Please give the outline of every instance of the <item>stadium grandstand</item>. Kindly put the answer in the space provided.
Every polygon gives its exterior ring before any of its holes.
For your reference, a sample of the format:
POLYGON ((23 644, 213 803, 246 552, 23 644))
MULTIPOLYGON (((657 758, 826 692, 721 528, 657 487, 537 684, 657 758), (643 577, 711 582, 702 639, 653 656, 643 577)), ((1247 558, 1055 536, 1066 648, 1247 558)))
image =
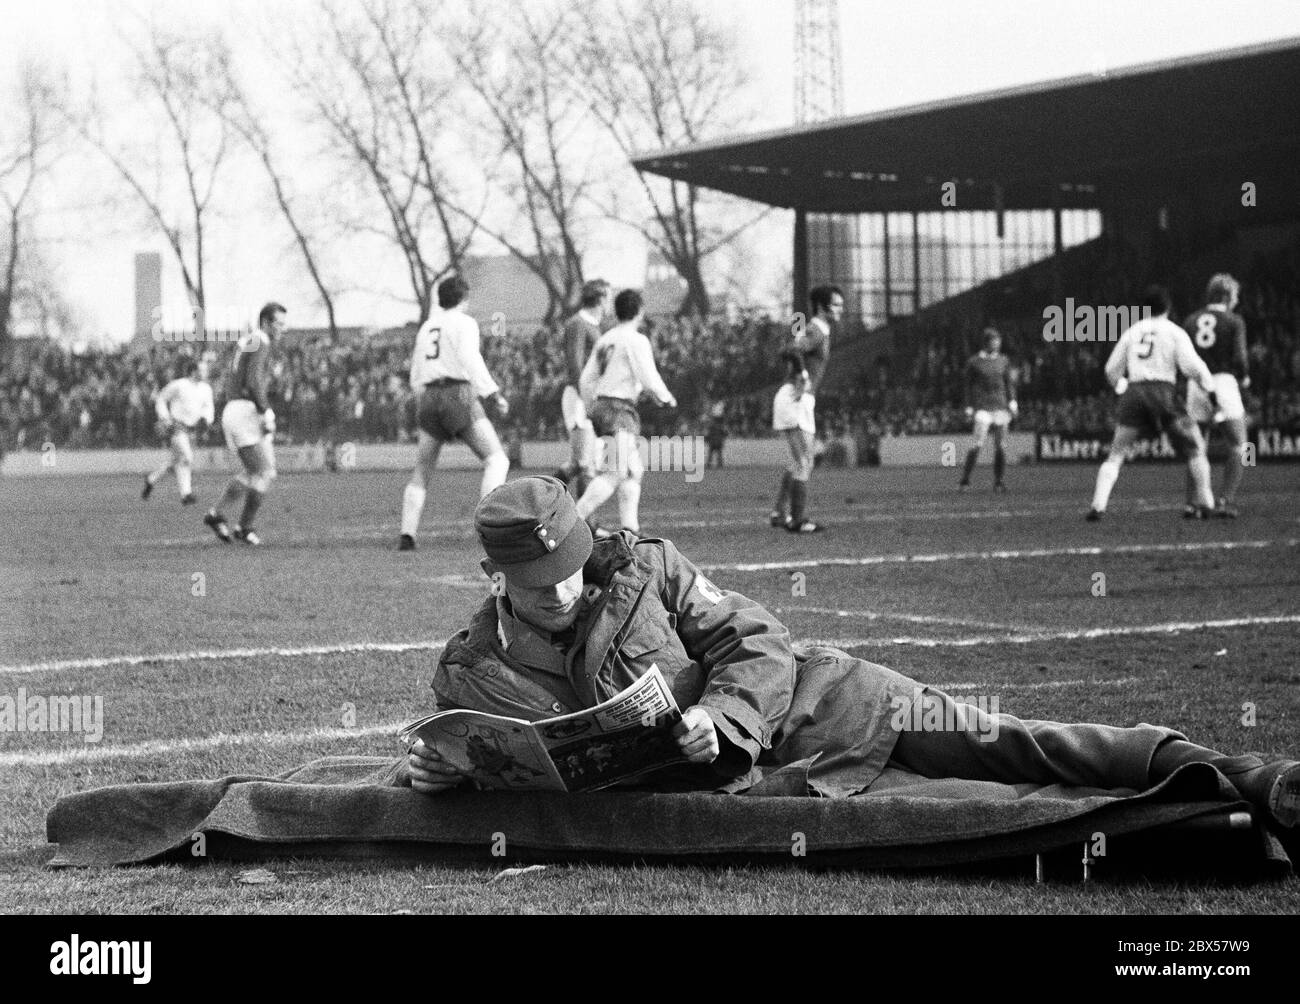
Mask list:
MULTIPOLYGON (((1241 310, 1249 325, 1255 424, 1299 431, 1300 207, 1300 39, 1293 39, 642 155, 633 162, 643 171, 794 211, 793 302, 801 305, 811 284, 834 282, 846 293, 846 316, 819 408, 874 417, 897 431, 946 431, 960 426, 961 370, 986 325, 999 327, 1015 364, 1027 423, 1059 431, 1100 431, 1108 425, 1112 401, 1100 371, 1110 344, 1046 342, 1043 311, 1050 306, 1135 304, 1144 284, 1167 284, 1180 316, 1198 307, 1209 274, 1226 270, 1244 280, 1241 310)), ((756 404, 771 395, 765 388, 753 391, 756 404)))

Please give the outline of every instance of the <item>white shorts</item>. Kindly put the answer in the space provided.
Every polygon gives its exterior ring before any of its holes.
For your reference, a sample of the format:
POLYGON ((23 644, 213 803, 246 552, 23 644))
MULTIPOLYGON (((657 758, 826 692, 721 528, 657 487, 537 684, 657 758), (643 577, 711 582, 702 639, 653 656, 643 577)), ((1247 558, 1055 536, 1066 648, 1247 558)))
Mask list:
POLYGON ((1011 412, 1007 409, 979 409, 974 414, 974 426, 973 431, 976 438, 982 440, 986 437, 990 427, 995 426, 1005 428, 1010 425, 1012 418, 1011 412))
MULTIPOLYGON (((1222 372, 1213 374, 1215 393, 1224 420, 1245 419, 1245 410, 1237 378, 1233 374, 1222 372)), ((1187 411, 1194 421, 1201 425, 1213 424, 1215 414, 1208 397, 1197 383, 1189 382, 1187 389, 1187 411)))
POLYGON ((257 445, 265 439, 269 442, 271 437, 264 433, 262 426, 262 417, 251 400, 237 399, 226 402, 222 412, 221 422, 227 447, 233 451, 246 447, 257 445))
POLYGON ((792 384, 784 383, 775 396, 773 404, 773 419, 772 428, 777 431, 785 431, 793 429, 799 429, 811 434, 815 432, 815 421, 814 417, 815 397, 811 392, 805 392, 796 400, 794 396, 794 388, 792 384))
POLYGON ((192 434, 188 427, 178 426, 173 430, 170 440, 170 446, 173 462, 179 464, 193 465, 193 457, 192 434))
POLYGON ((579 392, 575 387, 569 385, 564 388, 561 401, 564 428, 569 431, 580 429, 592 432, 592 424, 587 414, 587 409, 579 392))

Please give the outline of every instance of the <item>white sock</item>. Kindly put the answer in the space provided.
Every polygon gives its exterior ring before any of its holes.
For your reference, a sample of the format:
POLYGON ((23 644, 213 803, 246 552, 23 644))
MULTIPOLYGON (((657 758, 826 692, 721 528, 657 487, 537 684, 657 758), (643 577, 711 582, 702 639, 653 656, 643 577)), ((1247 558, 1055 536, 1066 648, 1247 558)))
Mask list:
POLYGON ((621 526, 639 532, 639 501, 641 493, 641 481, 631 478, 626 478, 620 482, 617 488, 617 501, 621 526))
POLYGON ((401 523, 401 533, 413 537, 417 532, 426 496, 426 489, 422 486, 407 483, 404 493, 401 523))
POLYGON ((505 482, 509 468, 509 460, 507 455, 503 452, 490 455, 484 463, 481 485, 480 498, 484 497, 505 482))
POLYGON ((176 474, 178 487, 183 497, 192 493, 192 468, 187 464, 181 464, 176 466, 176 474))
POLYGON ((148 474, 146 480, 151 485, 156 485, 166 473, 172 469, 172 465, 170 463, 148 474))
POLYGON ((1099 467, 1094 494, 1092 508, 1100 512, 1105 511, 1111 493, 1117 480, 1123 461, 1109 458, 1099 467))
POLYGON ((1206 454, 1190 459, 1188 465, 1195 487, 1195 491, 1199 504, 1208 508, 1214 508, 1214 502, 1212 492, 1210 463, 1206 454))
POLYGON ((585 519, 590 517, 605 502, 609 499, 617 487, 617 477, 609 474, 601 474, 592 480, 576 506, 579 516, 585 519))

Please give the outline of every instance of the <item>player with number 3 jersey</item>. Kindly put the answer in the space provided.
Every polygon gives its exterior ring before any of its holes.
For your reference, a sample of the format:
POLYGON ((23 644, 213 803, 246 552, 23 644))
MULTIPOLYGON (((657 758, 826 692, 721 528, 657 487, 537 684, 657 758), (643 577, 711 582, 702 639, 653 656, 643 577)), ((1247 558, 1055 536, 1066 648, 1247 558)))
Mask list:
POLYGON ((417 333, 410 368, 410 384, 417 397, 417 462, 404 492, 398 550, 412 552, 427 492, 443 443, 457 438, 463 441, 483 463, 480 498, 504 482, 510 463, 484 407, 484 399, 496 418, 505 419, 509 407, 482 359, 479 325, 466 311, 469 288, 464 279, 454 275, 438 285, 438 303, 417 333))

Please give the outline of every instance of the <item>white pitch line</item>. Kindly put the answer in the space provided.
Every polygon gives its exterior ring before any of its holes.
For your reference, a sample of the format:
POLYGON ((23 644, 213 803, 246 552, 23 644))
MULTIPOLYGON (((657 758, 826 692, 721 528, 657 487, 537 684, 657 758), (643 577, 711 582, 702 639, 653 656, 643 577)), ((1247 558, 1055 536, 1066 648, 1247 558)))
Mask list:
POLYGON ((1101 687, 1112 687, 1125 686, 1150 681, 1141 677, 1125 677, 1114 679, 1084 679, 1032 682, 1002 681, 998 682, 987 681, 981 682, 948 682, 923 685, 947 692, 974 691, 981 690, 987 693, 1001 689, 1031 690, 1044 689, 1055 689, 1080 686, 1101 687))
MULTIPOLYGON (((818 511, 828 515, 831 520, 843 525, 890 523, 904 521, 940 521, 1017 518, 1025 518, 1049 514, 1045 510, 1027 510, 910 511, 904 515, 891 512, 873 512, 855 515, 853 510, 825 508, 818 511)), ((392 533, 385 527, 359 527, 352 529, 268 538, 267 544, 286 546, 299 546, 307 544, 388 541, 392 533)), ((652 514, 644 521, 649 532, 718 528, 767 526, 767 514, 744 517, 679 519, 652 514)), ((133 547, 147 546, 168 547, 197 546, 213 541, 211 534, 196 534, 189 537, 158 538, 140 537, 126 541, 133 547)), ((421 532, 421 540, 474 543, 475 539, 471 532, 435 529, 421 532)), ((1173 511, 1170 505, 1155 508, 1173 511)))
MULTIPOLYGON (((922 647, 966 647, 995 644, 1024 644, 1054 640, 1082 640, 1118 636, 1171 633, 1240 627, 1300 623, 1300 615, 1235 618, 1195 622, 1170 622, 1159 624, 1080 629, 1052 632, 1029 632, 971 636, 945 639, 922 637, 894 637, 819 639, 796 639, 796 643, 844 648, 907 645, 922 647)), ((244 648, 74 659, 26 664, 0 665, 0 676, 152 664, 235 659, 273 656, 291 658, 374 652, 398 653, 410 651, 436 651, 445 647, 445 639, 416 642, 376 643, 371 642, 299 647, 244 648)))
POLYGON ((285 648, 281 647, 228 649, 76 659, 17 665, 0 665, 0 675, 16 675, 149 664, 267 657, 265 656, 298 657, 375 652, 397 652, 439 650, 445 646, 445 640, 416 642, 376 643, 371 642, 285 648))
POLYGON ((919 564, 969 560, 1015 560, 1033 558, 1073 556, 1101 556, 1131 554, 1259 549, 1275 546, 1296 547, 1300 539, 1282 540, 1216 541, 1129 545, 1055 548, 934 553, 926 554, 892 554, 870 555, 848 558, 793 559, 773 562, 699 564, 699 569, 710 572, 725 571, 745 572, 822 567, 856 567, 891 564, 919 564))
MULTIPOLYGON (((968 520, 972 519, 1026 517, 1040 515, 1040 511, 1020 510, 997 510, 992 511, 940 512, 912 512, 901 516, 895 513, 871 513, 855 516, 850 513, 831 513, 831 519, 842 521, 842 525, 911 521, 968 520)), ((645 522, 649 528, 686 529, 751 526, 767 526, 767 516, 757 518, 675 521, 656 522, 651 518, 645 522)))
POLYGON ((1300 615, 1280 615, 1276 616, 1235 618, 1194 622, 1170 622, 1159 624, 1080 629, 1051 632, 1030 632, 1015 634, 982 635, 945 639, 922 637, 906 637, 846 638, 804 640, 802 644, 827 646, 844 649, 865 647, 910 646, 930 648, 953 647, 968 647, 1001 644, 1029 644, 1046 641, 1077 640, 1092 640, 1101 638, 1161 634, 1175 634, 1196 631, 1285 624, 1300 624, 1300 615))
MULTIPOLYGON (((1078 504, 1043 505, 1030 509, 943 509, 941 503, 909 503, 906 513, 869 511, 878 506, 888 505, 895 500, 885 499, 843 506, 823 506, 817 511, 832 522, 841 522, 846 525, 883 523, 1022 518, 1079 512, 1078 504)), ((728 517, 725 511, 719 511, 716 518, 710 518, 710 509, 652 512, 647 515, 646 526, 651 531, 766 526, 765 510, 760 506, 755 509, 756 516, 728 517)), ((294 547, 312 544, 387 541, 398 528, 398 524, 365 524, 354 527, 341 527, 268 539, 268 543, 294 547)), ((133 547, 149 546, 166 547, 198 546, 214 540, 209 532, 191 536, 167 538, 141 537, 118 542, 133 547)), ((1123 513, 1176 513, 1179 507, 1170 501, 1135 499, 1123 507, 1123 513)), ((474 543, 473 533, 459 529, 433 528, 421 532, 421 540, 474 543)), ((1258 504, 1271 497, 1291 498, 1289 493, 1256 493, 1250 497, 1258 504)))
MULTIPOLYGON (((1015 516, 1035 516, 1059 513, 1083 513, 1078 501, 1045 501, 1038 503, 1019 499, 1019 507, 1012 509, 1006 506, 1018 504, 1014 498, 1003 497, 998 508, 979 508, 980 497, 962 496, 954 508, 953 500, 920 500, 907 496, 882 496, 842 504, 830 503, 817 506, 817 512, 829 518, 850 518, 856 513, 864 513, 874 518, 893 520, 914 518, 919 515, 937 519, 955 519, 1015 516), (900 513, 890 508, 906 503, 906 512, 900 513)), ((700 520, 736 514, 737 509, 702 506, 692 509, 646 510, 646 522, 655 525, 687 525, 683 521, 700 520)), ((1181 513, 1181 504, 1172 497, 1160 498, 1141 497, 1123 500, 1115 512, 1120 515, 1136 512, 1158 512, 1181 513)), ((1271 499, 1291 500, 1293 491, 1251 493, 1252 509, 1267 509, 1261 503, 1271 499)), ((764 521, 769 507, 758 501, 753 508, 760 523, 764 521)), ((738 522, 752 524, 756 517, 746 517, 738 522)), ((996 504, 986 496, 983 501, 996 504)))
MULTIPOLYGON (((13 752, 0 754, 0 767, 47 767, 78 763, 97 763, 141 757, 202 752, 225 747, 280 747, 309 742, 344 740, 386 735, 395 737, 405 723, 392 722, 363 728, 320 728, 296 731, 233 733, 219 733, 205 737, 147 741, 123 746, 104 746, 92 744, 46 752, 13 752)), ((1074 680, 1021 683, 1006 681, 999 683, 946 682, 937 684, 917 683, 947 692, 1002 689, 1052 689, 1081 686, 1117 687, 1143 682, 1139 676, 1110 680, 1074 680)))
POLYGON ((926 625, 944 625, 962 627, 972 627, 1006 631, 1030 631, 1034 629, 1019 625, 931 615, 915 615, 900 613, 851 610, 833 608, 802 606, 774 607, 772 611, 779 614, 788 613, 804 613, 835 616, 842 618, 857 618, 871 620, 893 620, 926 625))
MULTIPOLYGON (((24 766, 29 767, 50 766, 73 763, 91 763, 145 756, 198 752, 228 746, 276 747, 314 741, 348 739, 384 735, 396 736, 405 723, 394 722, 362 728, 320 728, 289 732, 218 733, 207 737, 149 741, 123 746, 104 746, 93 744, 47 752, 16 752, 0 754, 0 767, 24 766)), ((400 750, 394 742, 395 754, 400 750)))
MULTIPOLYGON (((850 512, 822 510, 843 525, 886 523, 894 523, 902 519, 909 521, 942 521, 1002 518, 1024 518, 1043 514, 1036 510, 1005 510, 946 512, 911 512, 904 516, 893 513, 869 513, 855 516, 850 512)), ((354 530, 343 530, 332 532, 268 537, 268 545, 295 546, 327 543, 332 544, 389 541, 392 534, 384 528, 359 527, 354 530)), ((767 526, 767 517, 765 513, 761 516, 734 518, 659 519, 652 516, 646 519, 647 532, 668 532, 677 530, 767 526)), ((156 538, 140 537, 128 541, 132 547, 148 546, 165 547, 198 546, 215 540, 210 534, 197 534, 190 537, 156 538)), ((453 530, 428 530, 421 532, 421 542, 435 541, 475 543, 473 532, 453 530)))

